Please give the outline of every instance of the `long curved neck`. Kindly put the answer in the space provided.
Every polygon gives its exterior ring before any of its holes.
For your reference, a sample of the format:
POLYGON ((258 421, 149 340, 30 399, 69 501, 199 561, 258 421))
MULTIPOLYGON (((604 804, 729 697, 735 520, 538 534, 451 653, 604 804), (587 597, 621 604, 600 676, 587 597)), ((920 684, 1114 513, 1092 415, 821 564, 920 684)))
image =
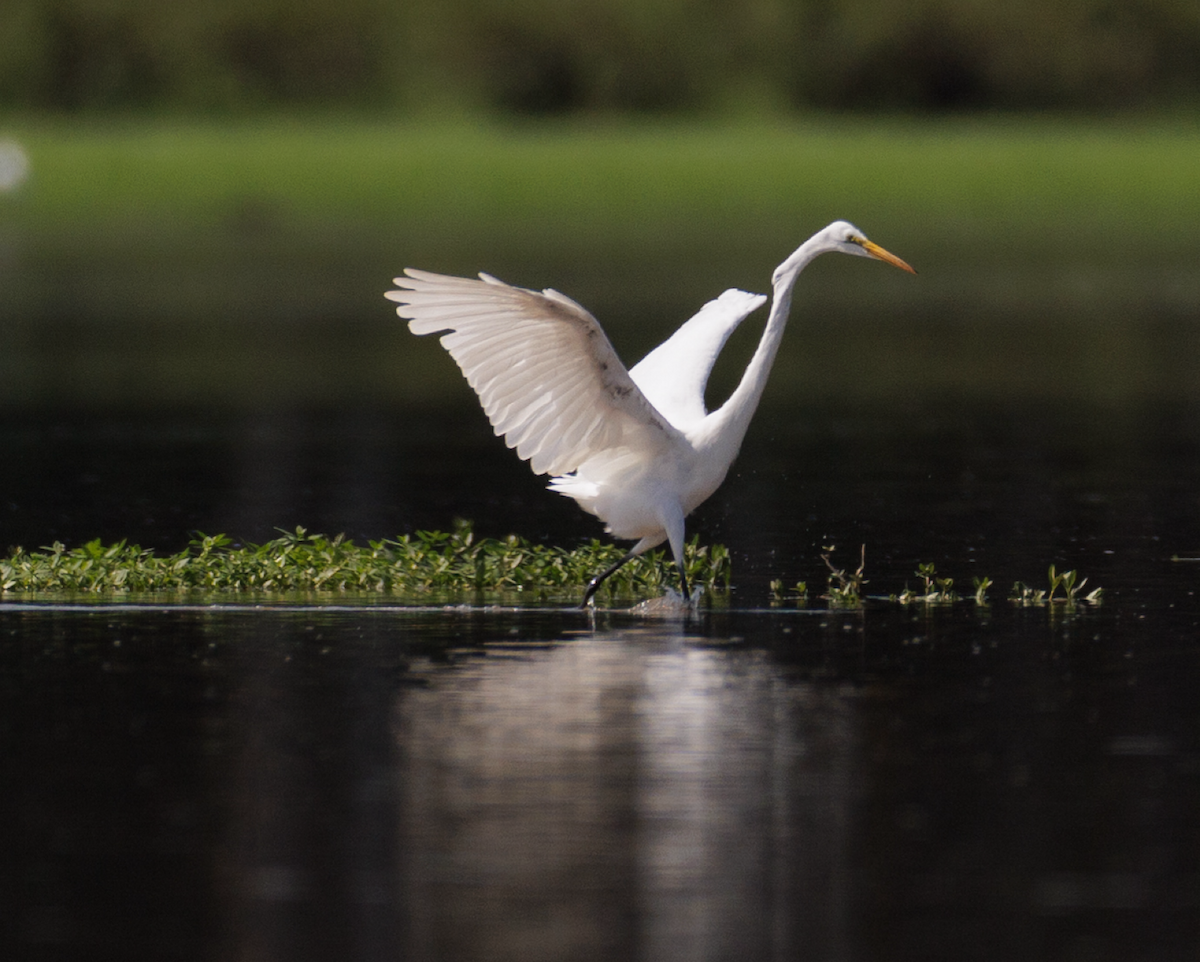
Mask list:
POLYGON ((720 444, 731 446, 735 455, 758 405, 784 333, 790 312, 794 285, 799 274, 808 263, 822 251, 812 238, 798 249, 776 270, 773 280, 773 299, 763 335, 737 387, 724 404, 714 414, 720 444))

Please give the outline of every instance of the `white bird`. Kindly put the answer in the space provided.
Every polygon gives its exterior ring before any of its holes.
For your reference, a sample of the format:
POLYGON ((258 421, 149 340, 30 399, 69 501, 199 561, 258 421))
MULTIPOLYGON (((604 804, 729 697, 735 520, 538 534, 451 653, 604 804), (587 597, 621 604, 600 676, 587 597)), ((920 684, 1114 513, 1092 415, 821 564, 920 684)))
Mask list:
POLYGON ((495 432, 540 474, 551 474, 550 489, 575 499, 583 509, 601 519, 612 536, 637 542, 621 560, 589 581, 582 604, 586 607, 603 581, 626 562, 667 541, 679 570, 684 599, 689 595, 683 560, 685 518, 718 488, 735 458, 760 399, 787 323, 795 281, 804 267, 818 255, 831 252, 873 257, 916 274, 908 264, 870 241, 854 225, 838 220, 812 236, 779 266, 773 274, 773 298, 764 333, 736 389, 716 411, 708 412, 704 400, 705 385, 719 352, 738 325, 767 298, 731 289, 709 303, 632 369, 625 368, 596 319, 578 303, 554 290, 535 291, 514 287, 482 272, 477 280, 406 269, 386 297, 398 303, 397 312, 417 335, 437 334, 474 389, 495 432))

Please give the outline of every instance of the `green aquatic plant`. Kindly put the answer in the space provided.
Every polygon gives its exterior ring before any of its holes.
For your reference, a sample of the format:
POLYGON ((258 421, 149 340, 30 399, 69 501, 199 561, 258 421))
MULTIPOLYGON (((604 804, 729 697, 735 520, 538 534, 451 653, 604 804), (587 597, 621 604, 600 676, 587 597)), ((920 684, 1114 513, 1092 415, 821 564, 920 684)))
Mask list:
MULTIPOLYGON (((106 545, 98 539, 70 549, 58 542, 34 552, 15 547, 0 563, 0 595, 61 594, 115 595, 148 594, 379 594, 419 600, 504 599, 516 602, 545 601, 574 602, 593 572, 622 557, 621 547, 595 539, 571 550, 534 543, 515 535, 499 538, 476 538, 472 523, 459 520, 450 531, 421 531, 360 546, 342 536, 313 535, 300 526, 262 544, 238 543, 225 534, 197 535, 182 551, 166 556, 123 540, 106 545)), ((665 552, 651 552, 619 570, 600 594, 606 602, 638 600, 663 594, 676 578, 665 552)), ((1098 587, 1084 594, 1087 578, 1050 566, 1048 590, 1016 582, 1007 600, 1022 607, 1098 605, 1104 592, 1098 587)), ((710 597, 727 595, 732 577, 729 551, 722 545, 701 546, 695 537, 685 547, 688 581, 705 587, 710 597)), ((865 601, 865 545, 855 571, 842 570, 832 562, 832 545, 820 555, 828 571, 828 590, 821 596, 831 608, 860 608, 865 601)), ((945 605, 961 600, 951 578, 939 576, 933 563, 921 563, 916 570, 922 586, 876 600, 945 605)), ((770 604, 804 606, 810 602, 807 582, 770 581, 770 604)), ((974 602, 984 606, 992 579, 975 577, 974 602)))
POLYGON ((852 608, 861 606, 863 597, 862 589, 867 582, 865 578, 865 544, 860 547, 860 563, 855 572, 851 573, 836 567, 832 562, 830 556, 835 549, 832 545, 827 547, 821 557, 829 570, 828 593, 824 596, 829 602, 831 608, 852 608))
MULTIPOLYGON (((1015 583, 1008 599, 1013 605, 1036 607, 1057 604, 1072 608, 1081 603, 1096 605, 1101 603, 1103 591, 1100 587, 1083 594, 1087 578, 1079 579, 1077 571, 1058 572, 1053 564, 1049 569, 1049 589, 1038 589, 1021 582, 1015 583)), ((954 588, 954 578, 939 576, 934 563, 918 563, 915 574, 922 581, 917 588, 905 587, 901 593, 884 596, 870 596, 871 600, 888 601, 905 605, 916 604, 949 606, 964 599, 954 588)), ((831 560, 832 546, 820 556, 829 570, 829 590, 825 597, 831 608, 860 606, 866 597, 862 590, 865 583, 865 545, 861 554, 859 568, 853 574, 836 567, 831 560)), ((803 602, 807 590, 802 582, 792 591, 785 589, 781 579, 770 583, 772 605, 780 605, 797 594, 803 602)), ((988 590, 995 584, 989 576, 977 576, 972 579, 973 593, 970 597, 977 606, 988 606, 988 590)))
POLYGON ((923 592, 915 593, 907 587, 897 598, 900 603, 905 604, 916 602, 928 604, 949 604, 961 599, 959 595, 953 591, 954 578, 937 577, 935 563, 919 563, 916 574, 923 581, 923 592))
POLYGON ((1087 577, 1079 581, 1077 570, 1068 570, 1060 574, 1056 572, 1056 565, 1050 564, 1048 573, 1050 585, 1047 602, 1059 601, 1073 607, 1079 599, 1094 604, 1100 603, 1103 589, 1097 588, 1080 599, 1079 595, 1087 581, 1087 577), (1061 599, 1055 597, 1059 588, 1062 588, 1064 595, 1061 599))
POLYGON ((1096 605, 1101 604, 1103 589, 1098 587, 1084 595, 1080 595, 1087 579, 1078 580, 1078 571, 1070 570, 1061 573, 1057 572, 1055 565, 1051 564, 1048 569, 1049 589, 1036 589, 1019 581, 1015 583, 1009 597, 1009 601, 1020 606, 1039 606, 1051 604, 1063 604, 1070 608, 1081 602, 1096 605), (1057 595, 1061 588, 1062 596, 1057 595))
MULTIPOLYGON (((907 586, 898 594, 867 596, 863 590, 865 583, 865 545, 861 548, 859 566, 853 573, 838 567, 832 561, 833 546, 826 547, 820 556, 828 571, 828 591, 822 597, 831 608, 858 608, 866 601, 898 603, 902 605, 950 606, 965 599, 954 589, 955 579, 939 575, 933 562, 918 563, 915 575, 921 580, 916 588, 907 586)), ((1079 603, 1099 605, 1104 592, 1099 587, 1083 594, 1087 578, 1079 579, 1077 570, 1058 572, 1052 564, 1049 569, 1049 587, 1045 589, 1034 588, 1022 582, 1015 583, 1007 599, 1016 606, 1030 607, 1061 605, 1071 610, 1079 603)), ((770 604, 775 607, 791 602, 801 607, 808 602, 807 585, 801 581, 791 588, 786 587, 782 578, 769 582, 770 604)), ((995 584, 989 576, 975 576, 972 580, 973 593, 966 597, 979 607, 989 606, 988 592, 995 584)))
POLYGON ((808 596, 808 587, 806 582, 800 580, 790 587, 785 587, 783 579, 774 579, 769 583, 770 601, 771 606, 778 606, 787 602, 792 602, 801 608, 807 604, 808 596))
MULTIPOLYGON (((71 549, 59 542, 35 552, 16 547, 0 563, 0 591, 7 593, 67 592, 100 593, 162 592, 271 593, 303 591, 416 595, 462 593, 517 594, 526 599, 575 598, 593 572, 622 556, 620 547, 595 540, 572 550, 533 543, 517 536, 476 539, 470 522, 458 522, 450 532, 422 531, 360 546, 342 537, 311 534, 301 526, 263 544, 237 544, 226 535, 198 535, 182 552, 164 557, 123 540, 106 546, 99 539, 71 549)), ((607 599, 638 597, 664 590, 671 581, 671 567, 661 552, 650 552, 636 563, 625 566, 604 593, 607 599)), ((685 560, 689 580, 717 594, 729 589, 730 557, 723 545, 700 546, 695 538, 686 545, 685 560)))
POLYGON ((974 600, 977 605, 985 605, 988 603, 986 593, 993 583, 992 579, 986 576, 973 578, 973 586, 975 589, 974 600))
POLYGON ((1046 590, 1042 589, 1036 589, 1022 582, 1016 581, 1010 593, 1008 600, 1013 603, 1024 607, 1045 605, 1046 590))

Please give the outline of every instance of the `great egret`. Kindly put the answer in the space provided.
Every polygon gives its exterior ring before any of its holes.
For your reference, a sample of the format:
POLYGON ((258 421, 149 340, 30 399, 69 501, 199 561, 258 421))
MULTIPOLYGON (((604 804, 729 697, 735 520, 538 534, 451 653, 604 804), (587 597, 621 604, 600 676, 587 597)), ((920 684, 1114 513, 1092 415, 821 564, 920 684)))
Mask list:
POLYGON ((628 561, 667 540, 678 568, 685 600, 689 593, 684 565, 684 518, 718 489, 735 458, 760 399, 785 328, 797 276, 819 254, 835 252, 876 258, 915 274, 914 268, 867 239, 854 225, 838 220, 812 236, 778 267, 773 274, 773 299, 764 333, 736 389, 721 407, 709 413, 704 404, 705 385, 719 352, 734 329, 767 298, 731 289, 709 303, 632 369, 626 369, 597 321, 587 310, 559 292, 521 289, 482 273, 477 280, 406 269, 386 297, 398 303, 397 311, 416 335, 441 334, 441 341, 474 389, 496 434, 539 474, 551 474, 550 489, 575 499, 583 509, 601 519, 612 536, 637 542, 621 560, 588 582, 582 606, 586 607, 603 581, 628 561))

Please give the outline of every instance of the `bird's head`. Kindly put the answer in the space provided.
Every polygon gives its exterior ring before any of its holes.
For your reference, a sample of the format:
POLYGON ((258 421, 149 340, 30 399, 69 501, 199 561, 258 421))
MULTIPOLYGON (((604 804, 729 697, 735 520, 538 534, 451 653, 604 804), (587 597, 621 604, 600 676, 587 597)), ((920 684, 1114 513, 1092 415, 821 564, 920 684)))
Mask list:
POLYGON ((773 280, 777 284, 784 279, 793 278, 813 258, 823 253, 836 252, 878 259, 913 274, 917 273, 909 264, 868 239, 862 231, 847 221, 835 221, 814 235, 776 269, 773 280))
POLYGON ((862 231, 846 221, 835 221, 816 236, 825 238, 830 250, 858 256, 867 256, 883 261, 915 275, 915 270, 906 262, 869 240, 862 231))

